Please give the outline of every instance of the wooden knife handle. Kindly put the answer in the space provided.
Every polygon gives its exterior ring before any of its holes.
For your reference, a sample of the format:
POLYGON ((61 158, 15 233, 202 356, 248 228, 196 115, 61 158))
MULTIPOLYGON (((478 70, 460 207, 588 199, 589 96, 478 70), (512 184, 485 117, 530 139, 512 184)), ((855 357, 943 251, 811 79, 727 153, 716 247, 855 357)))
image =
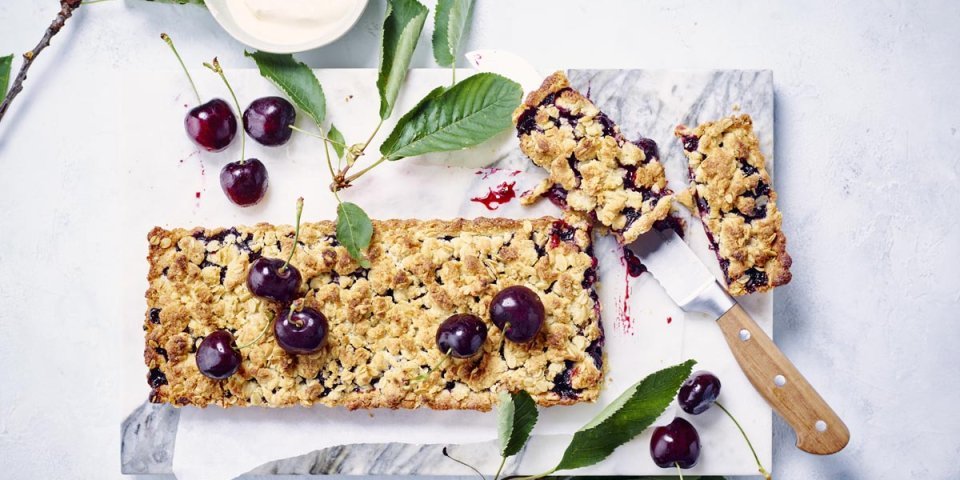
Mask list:
POLYGON ((796 431, 798 448, 809 453, 824 455, 836 453, 845 447, 849 441, 849 432, 845 424, 773 342, 739 304, 735 305, 718 319, 718 323, 736 359, 749 380, 772 407, 796 431))

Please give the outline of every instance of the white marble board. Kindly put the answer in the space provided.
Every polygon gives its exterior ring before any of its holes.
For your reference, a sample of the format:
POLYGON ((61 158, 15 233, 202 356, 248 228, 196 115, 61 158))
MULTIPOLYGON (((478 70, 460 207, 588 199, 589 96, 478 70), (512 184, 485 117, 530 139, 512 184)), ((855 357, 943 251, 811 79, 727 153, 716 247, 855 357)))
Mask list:
MULTIPOLYGON (((221 153, 202 153, 184 136, 181 121, 194 96, 178 70, 129 73, 125 83, 121 153, 128 166, 124 176, 125 236, 123 259, 129 281, 122 288, 123 372, 125 405, 133 412, 123 426, 123 473, 177 473, 179 478, 229 478, 249 471, 272 473, 411 474, 464 475, 471 472, 439 455, 442 445, 469 444, 450 450, 488 473, 497 468, 495 413, 414 411, 350 412, 322 407, 278 409, 204 409, 143 405, 148 391, 142 359, 142 321, 144 308, 146 233, 153 226, 233 225, 260 222, 291 223, 295 197, 306 197, 305 220, 334 218, 334 206, 320 141, 297 134, 287 146, 271 150, 248 140, 247 155, 262 159, 270 172, 270 191, 261 205, 245 210, 231 205, 220 191, 217 176, 222 165, 239 157, 240 141, 221 153)), ((771 411, 740 372, 718 329, 710 322, 684 314, 672 304, 649 273, 629 281, 617 247, 611 238, 597 238, 608 372, 604 393, 597 404, 544 409, 530 445, 504 469, 508 473, 539 473, 558 461, 568 436, 634 381, 655 370, 693 357, 723 380, 723 403, 737 415, 769 468, 771 455, 771 411)), ((770 71, 675 72, 630 70, 570 70, 572 84, 586 93, 620 126, 627 137, 647 136, 657 141, 672 189, 686 186, 684 159, 671 131, 678 122, 693 124, 731 113, 737 108, 753 116, 769 166, 772 170, 773 90, 770 71)), ((344 194, 344 199, 358 202, 375 218, 441 218, 489 216, 527 217, 559 213, 548 201, 529 209, 512 200, 492 212, 472 199, 505 182, 514 182, 517 193, 531 188, 544 174, 520 153, 511 131, 469 151, 423 157, 383 165, 344 194)), ((337 70, 317 70, 327 96, 328 116, 352 143, 362 140, 378 120, 374 69, 337 70)), ((754 462, 735 427, 716 410, 694 418, 704 445, 701 462, 690 474, 746 475, 756 473, 754 462)), ((569 473, 634 475, 671 473, 657 468, 648 457, 649 432, 620 448, 604 463, 569 473)), ((401 95, 397 117, 433 87, 449 82, 449 70, 413 70, 401 95)), ((243 106, 256 97, 278 92, 253 69, 227 71, 243 106)), ((720 273, 697 220, 682 212, 688 223, 687 240, 713 272, 720 273)), ((750 296, 742 302, 769 334, 772 327, 772 294, 750 296)), ((204 96, 229 98, 218 78, 197 68, 194 75, 204 96)), ((371 155, 394 124, 390 120, 372 144, 371 155)), ((662 420, 666 421, 680 410, 671 406, 662 420)), ((302 114, 298 126, 311 129, 302 114)))

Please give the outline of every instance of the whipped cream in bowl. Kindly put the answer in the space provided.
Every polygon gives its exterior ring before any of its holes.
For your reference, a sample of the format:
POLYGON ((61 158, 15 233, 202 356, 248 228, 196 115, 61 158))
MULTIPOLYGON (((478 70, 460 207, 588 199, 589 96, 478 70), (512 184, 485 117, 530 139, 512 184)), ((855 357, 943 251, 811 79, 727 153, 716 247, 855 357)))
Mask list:
POLYGON ((341 37, 358 21, 369 0, 206 0, 206 5, 219 24, 235 39, 253 48, 274 53, 296 53, 324 46, 341 37))

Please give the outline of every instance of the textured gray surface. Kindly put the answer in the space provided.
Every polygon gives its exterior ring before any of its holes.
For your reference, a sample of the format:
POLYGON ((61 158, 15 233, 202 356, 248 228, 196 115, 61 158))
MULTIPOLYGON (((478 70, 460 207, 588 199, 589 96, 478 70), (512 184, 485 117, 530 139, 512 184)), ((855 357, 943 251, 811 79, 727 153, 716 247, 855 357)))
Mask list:
MULTIPOLYGON (((561 1, 478 2, 468 48, 506 48, 533 60, 543 70, 562 67, 659 68, 765 68, 776 72, 778 189, 795 268, 793 283, 777 292, 777 342, 843 414, 853 433, 851 445, 839 455, 819 459, 793 449, 793 433, 776 421, 774 471, 777 479, 912 478, 948 479, 960 477, 960 415, 953 404, 960 393, 960 378, 953 369, 960 337, 960 263, 956 189, 960 179, 960 57, 955 53, 960 40, 960 3, 951 0, 817 1, 663 2, 610 1, 603 3, 561 1), (600 26, 600 33, 579 34, 584 22, 600 26)), ((109 258, 119 246, 109 234, 118 217, 116 173, 126 166, 116 154, 118 69, 133 66, 171 67, 172 58, 156 34, 166 30, 177 39, 189 64, 197 65, 217 53, 225 64, 243 65, 242 47, 220 32, 203 10, 131 0, 98 3, 79 13, 36 63, 24 92, 0 127, 0 307, 0 475, 15 478, 118 478, 120 423, 134 405, 120 405, 113 394, 121 388, 114 373, 119 360, 109 346, 117 344, 114 285, 122 281, 109 258)), ((368 67, 376 65, 377 27, 384 7, 374 1, 355 30, 334 45, 303 56, 314 67, 368 67)), ((5 53, 31 49, 56 10, 55 2, 0 1, 0 43, 5 53)), ((413 59, 416 66, 432 66, 426 37, 413 59)))

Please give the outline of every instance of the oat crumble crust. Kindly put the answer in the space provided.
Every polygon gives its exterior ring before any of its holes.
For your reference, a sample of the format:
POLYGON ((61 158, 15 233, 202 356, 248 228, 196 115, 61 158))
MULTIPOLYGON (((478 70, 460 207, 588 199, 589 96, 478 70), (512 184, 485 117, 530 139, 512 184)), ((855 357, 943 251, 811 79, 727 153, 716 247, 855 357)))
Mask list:
POLYGON ((693 129, 681 125, 676 128, 675 135, 682 143, 689 162, 690 177, 695 187, 695 199, 702 222, 724 272, 730 293, 736 296, 766 291, 790 281, 792 260, 786 251, 786 239, 781 229, 782 216, 776 205, 777 195, 765 166, 765 161, 749 115, 743 114, 705 123, 693 129))
POLYGON ((604 114, 585 96, 573 89, 563 72, 556 72, 545 79, 540 88, 530 93, 523 104, 514 112, 513 120, 518 132, 521 150, 536 164, 549 171, 549 176, 520 201, 529 205, 545 195, 566 209, 586 214, 613 232, 621 244, 629 243, 652 228, 656 222, 666 219, 670 213, 672 198, 657 151, 656 143, 647 138, 634 142, 624 139, 619 127, 604 114))
POLYGON ((360 268, 336 240, 333 222, 305 223, 292 262, 303 274, 306 304, 323 312, 331 326, 324 349, 313 355, 290 356, 277 345, 270 331, 255 345, 242 350, 243 363, 236 374, 222 382, 204 377, 196 367, 195 350, 204 336, 221 327, 233 332, 240 346, 252 341, 280 309, 251 295, 244 281, 249 264, 260 256, 282 258, 290 253, 294 227, 260 224, 250 227, 165 230, 156 226, 149 234, 149 265, 144 353, 152 402, 202 406, 280 406, 320 404, 350 408, 416 408, 489 410, 497 401, 498 391, 526 389, 542 407, 597 400, 602 382, 602 332, 589 227, 547 217, 532 220, 487 219, 440 221, 398 220, 374 221, 374 236, 369 251, 370 269, 360 268), (501 331, 489 323, 489 335, 480 358, 450 361, 420 382, 409 382, 442 360, 435 343, 436 326, 453 313, 473 313, 488 322, 488 303, 501 288, 522 284, 538 292, 548 312, 543 331, 535 341, 522 345, 502 341, 501 331))

